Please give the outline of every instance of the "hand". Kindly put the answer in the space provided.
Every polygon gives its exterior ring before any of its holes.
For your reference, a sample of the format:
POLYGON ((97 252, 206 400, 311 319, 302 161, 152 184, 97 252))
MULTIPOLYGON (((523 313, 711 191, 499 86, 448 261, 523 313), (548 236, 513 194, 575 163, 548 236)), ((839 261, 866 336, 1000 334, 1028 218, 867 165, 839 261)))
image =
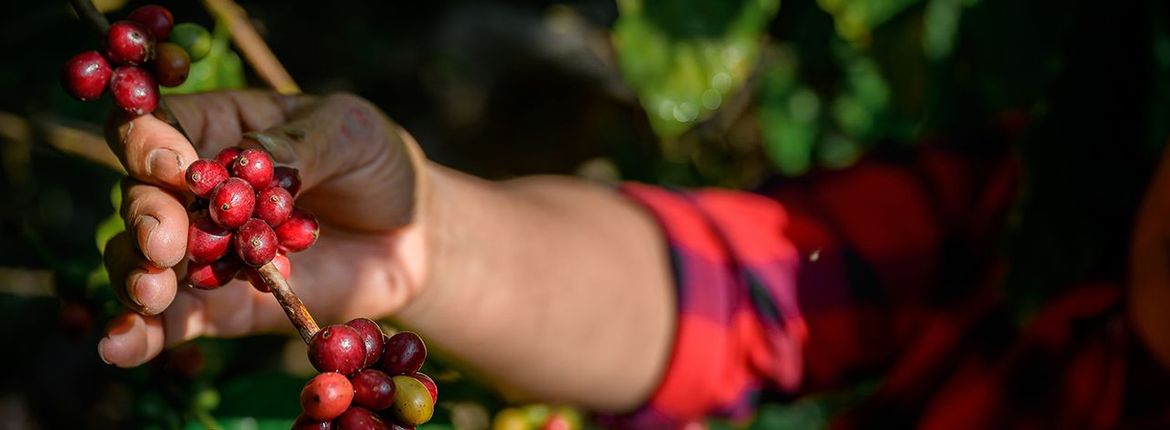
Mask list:
POLYGON ((324 324, 361 316, 384 316, 402 307, 422 288, 426 262, 420 202, 428 192, 422 172, 423 158, 413 139, 371 104, 355 96, 337 95, 321 98, 305 96, 280 96, 269 92, 245 91, 170 97, 165 101, 189 134, 191 142, 164 121, 149 115, 134 118, 112 117, 106 139, 127 170, 121 211, 128 229, 108 242, 104 256, 111 283, 121 301, 131 310, 114 319, 99 346, 99 354, 107 362, 124 367, 139 365, 156 356, 162 348, 200 336, 238 336, 252 333, 293 330, 275 299, 237 280, 215 291, 194 290, 183 283, 188 217, 183 204, 189 199, 184 180, 185 167, 198 158, 211 158, 223 148, 238 145, 268 149, 277 164, 299 168, 304 183, 296 204, 314 213, 321 222, 321 236, 314 248, 290 256, 293 266, 290 282, 315 317, 324 324))

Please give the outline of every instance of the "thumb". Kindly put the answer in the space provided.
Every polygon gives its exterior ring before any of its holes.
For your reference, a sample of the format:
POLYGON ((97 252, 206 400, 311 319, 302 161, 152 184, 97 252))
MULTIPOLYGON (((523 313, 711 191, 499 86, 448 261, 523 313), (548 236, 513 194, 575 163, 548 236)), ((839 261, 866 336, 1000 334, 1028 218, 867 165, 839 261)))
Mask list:
MULTIPOLYGON (((190 140, 164 120, 152 115, 133 116, 120 112, 111 116, 106 127, 107 142, 130 176, 142 182, 161 186, 176 191, 184 190, 183 169, 200 156, 211 157, 222 148, 238 144, 246 131, 261 130, 284 121, 294 109, 312 99, 306 96, 284 96, 264 91, 230 91, 166 97, 166 101, 171 113, 185 129, 190 140)), ((155 114, 163 115, 161 110, 155 114)))
POLYGON ((303 191, 297 201, 326 221, 358 231, 388 231, 405 225, 412 221, 419 182, 416 176, 423 157, 413 140, 376 107, 364 99, 348 94, 338 94, 326 97, 299 109, 289 121, 262 131, 245 133, 243 147, 261 147, 271 154, 276 163, 297 168, 301 174, 303 191))

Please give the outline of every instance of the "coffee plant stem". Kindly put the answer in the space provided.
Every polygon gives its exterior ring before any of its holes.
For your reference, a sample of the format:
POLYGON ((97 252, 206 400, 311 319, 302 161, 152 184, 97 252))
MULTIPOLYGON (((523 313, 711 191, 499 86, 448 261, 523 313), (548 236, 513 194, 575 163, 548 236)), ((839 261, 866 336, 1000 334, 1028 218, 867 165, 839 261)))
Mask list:
POLYGON ((319 327, 299 298, 292 290, 291 286, 281 275, 274 263, 270 262, 258 268, 261 277, 283 309, 291 323, 296 327, 303 340, 307 343, 319 329, 319 327))
POLYGON ((105 35, 110 26, 109 22, 99 10, 95 6, 91 0, 70 0, 70 4, 79 17, 85 22, 104 40, 105 35))

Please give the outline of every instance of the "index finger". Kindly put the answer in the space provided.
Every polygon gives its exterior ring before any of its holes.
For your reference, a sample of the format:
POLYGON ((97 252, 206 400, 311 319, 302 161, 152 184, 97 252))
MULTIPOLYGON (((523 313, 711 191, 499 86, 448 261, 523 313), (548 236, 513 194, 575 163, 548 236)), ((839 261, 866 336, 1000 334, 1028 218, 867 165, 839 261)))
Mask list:
POLYGON ((167 97, 166 101, 172 113, 190 136, 190 141, 166 122, 152 115, 132 117, 120 112, 112 116, 107 126, 107 142, 122 163, 130 176, 140 181, 165 187, 174 190, 186 190, 183 174, 186 167, 201 156, 210 157, 223 148, 238 144, 245 132, 266 129, 281 123, 309 97, 303 96, 286 96, 264 91, 231 91, 167 97))

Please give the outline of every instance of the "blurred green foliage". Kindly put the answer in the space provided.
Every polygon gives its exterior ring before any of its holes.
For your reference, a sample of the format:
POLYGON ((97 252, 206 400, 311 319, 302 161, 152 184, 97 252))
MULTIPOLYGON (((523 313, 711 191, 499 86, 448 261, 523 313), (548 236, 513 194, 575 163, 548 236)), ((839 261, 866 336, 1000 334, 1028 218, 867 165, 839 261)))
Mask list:
POLYGON ((779 0, 738 0, 714 2, 701 0, 667 1, 619 0, 619 17, 613 29, 613 40, 623 76, 636 92, 648 114, 651 124, 662 140, 664 155, 670 159, 683 156, 673 144, 676 137, 698 121, 706 118, 722 105, 731 92, 739 89, 752 71, 760 50, 762 39, 761 32, 777 11, 779 0))

